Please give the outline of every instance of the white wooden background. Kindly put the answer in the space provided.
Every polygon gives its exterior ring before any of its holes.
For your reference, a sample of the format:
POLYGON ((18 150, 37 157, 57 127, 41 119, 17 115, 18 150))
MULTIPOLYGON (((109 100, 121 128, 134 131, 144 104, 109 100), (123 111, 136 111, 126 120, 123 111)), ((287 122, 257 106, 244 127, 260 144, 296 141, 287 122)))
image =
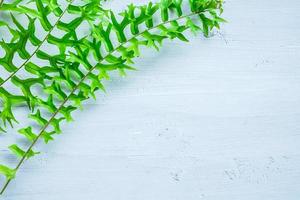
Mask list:
MULTIPOLYGON (((85 200, 200 200, 300 200, 300 11, 300 0, 227 0, 225 7, 225 18, 229 21, 215 37, 208 39, 201 37, 190 37, 191 42, 186 44, 176 41, 166 43, 160 53, 145 49, 143 58, 138 59, 136 65, 140 71, 130 73, 127 78, 116 78, 107 84, 108 94, 100 95, 97 102, 86 105, 84 111, 76 113, 75 122, 65 125, 63 134, 57 137, 56 141, 40 148, 43 153, 24 165, 2 199, 9 200, 85 200)), ((110 4, 115 8, 123 8, 129 1, 114 1, 110 4)), ((135 2, 148 2, 136 0, 135 2)))

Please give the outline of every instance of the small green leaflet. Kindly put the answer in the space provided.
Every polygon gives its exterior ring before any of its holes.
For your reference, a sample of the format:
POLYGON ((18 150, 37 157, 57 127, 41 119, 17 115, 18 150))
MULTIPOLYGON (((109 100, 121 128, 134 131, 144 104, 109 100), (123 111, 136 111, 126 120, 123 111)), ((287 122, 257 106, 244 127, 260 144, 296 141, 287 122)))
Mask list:
POLYGON ((12 169, 6 166, 2 165, 0 165, 0 174, 4 175, 8 180, 10 180, 14 178, 16 173, 16 170, 14 169, 12 169))
POLYGON ((30 159, 28 158, 35 156, 33 155, 39 154, 39 152, 35 152, 32 150, 31 150, 26 154, 27 153, 15 144, 12 145, 8 147, 12 152, 13 153, 18 157, 19 157, 23 158, 21 157, 26 156, 27 159, 30 159))
POLYGON ((31 141, 31 142, 35 140, 37 136, 32 131, 32 127, 28 127, 26 128, 20 129, 18 132, 23 135, 30 141, 31 141))

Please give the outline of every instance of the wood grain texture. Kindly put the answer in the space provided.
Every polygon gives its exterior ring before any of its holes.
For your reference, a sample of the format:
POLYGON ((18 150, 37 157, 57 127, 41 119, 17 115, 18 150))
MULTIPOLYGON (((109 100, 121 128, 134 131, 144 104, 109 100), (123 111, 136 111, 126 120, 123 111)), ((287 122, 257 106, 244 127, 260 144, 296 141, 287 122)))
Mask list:
MULTIPOLYGON (((75 113, 75 122, 63 126, 63 134, 47 146, 40 144, 39 148, 43 153, 25 164, 2 198, 6 200, 57 200, 66 199, 79 200, 83 199, 94 200, 102 199, 109 200, 200 200, 298 200, 300 196, 300 69, 300 0, 291 0, 287 3, 277 0, 227 0, 225 8, 225 17, 229 22, 212 38, 190 37, 191 42, 186 44, 176 41, 166 43, 160 53, 144 49, 144 56, 137 60, 136 65, 139 71, 130 73, 125 79, 116 77, 111 81, 106 83, 108 94, 99 94, 97 102, 88 102, 84 111, 75 113)), ((148 2, 146 1, 115 1, 111 3, 114 9, 121 9, 129 2, 148 2)), ((0 141, 1 146, 10 141, 0 141)), ((14 163, 13 158, 5 158, 14 163)), ((19 116, 23 116, 20 107, 19 116)))

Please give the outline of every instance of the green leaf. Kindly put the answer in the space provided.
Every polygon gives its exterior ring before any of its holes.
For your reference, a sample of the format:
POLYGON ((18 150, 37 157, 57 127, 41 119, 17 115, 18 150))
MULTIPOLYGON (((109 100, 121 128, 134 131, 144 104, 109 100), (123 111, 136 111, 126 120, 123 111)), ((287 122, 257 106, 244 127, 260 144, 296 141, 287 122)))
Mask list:
POLYGON ((64 106, 60 109, 60 113, 62 113, 62 114, 68 122, 73 121, 73 119, 71 115, 72 112, 76 110, 76 107, 72 106, 70 106, 64 107, 64 106))
POLYGON ((40 0, 35 0, 36 2, 36 6, 40 16, 39 16, 41 24, 45 30, 46 31, 50 31, 52 28, 52 26, 47 17, 48 12, 44 6, 43 5, 42 1, 40 0))
POLYGON ((44 141, 46 144, 50 141, 54 140, 55 139, 51 136, 56 133, 54 132, 56 131, 50 132, 48 132, 44 131, 41 135, 44 140, 44 141))
POLYGON ((41 126, 45 126, 47 124, 47 120, 41 116, 41 113, 39 109, 38 109, 36 113, 35 114, 31 114, 30 113, 29 118, 33 119, 41 126))
POLYGON ((0 126, 0 133, 3 132, 1 133, 6 133, 5 129, 0 126))
MULTIPOLYGON (((0 99, 1 103, 0 118, 0 131, 5 131, 7 123, 11 125, 18 122, 14 114, 16 106, 20 105, 28 107, 29 118, 33 120, 33 124, 20 129, 19 133, 32 143, 26 152, 15 143, 8 148, 15 155, 21 158, 17 168, 19 168, 25 158, 27 159, 38 153, 31 149, 40 138, 46 143, 54 139, 53 135, 61 132, 62 121, 73 121, 72 114, 77 108, 82 108, 82 102, 92 97, 96 98, 96 91, 100 90, 105 92, 104 79, 110 79, 110 72, 119 72, 120 76, 125 76, 128 70, 136 70, 132 65, 135 58, 141 56, 141 50, 147 47, 158 50, 166 39, 178 39, 185 42, 189 41, 185 34, 188 29, 194 33, 201 32, 207 37, 214 28, 220 28, 220 24, 226 21, 219 16, 223 11, 222 0, 189 0, 191 13, 183 13, 187 1, 179 0, 162 0, 158 3, 150 3, 140 6, 130 4, 126 9, 119 13, 103 9, 100 0, 86 0, 82 2, 77 2, 69 0, 63 6, 59 5, 57 0, 33 0, 24 1, 18 0, 11 3, 4 3, 0 8, 3 15, 11 13, 11 21, 0 20, 0 27, 8 32, 10 36, 8 40, 0 39, 0 47, 3 53, 0 57, 0 66, 6 73, 0 75, 0 99), (36 29, 40 24, 44 30, 44 33, 36 33, 36 29), (12 90, 5 85, 9 81, 17 90, 12 90), (33 127, 38 126, 40 130, 37 134, 33 132, 33 127), (89 25, 87 29, 81 29, 82 24, 89 25), (24 68, 22 76, 17 72, 24 68), (21 63, 16 61, 17 56, 21 58, 21 63), (65 13, 70 13, 66 21, 65 13), (28 19, 25 24, 22 18, 28 19)), ((15 172, 4 166, 0 170, 8 179, 14 177, 15 172)))
POLYGON ((37 135, 32 132, 32 127, 28 127, 26 128, 20 129, 18 132, 23 135, 30 141, 32 142, 33 141, 37 138, 37 135))
POLYGON ((60 21, 57 25, 58 28, 67 32, 74 31, 77 29, 77 28, 83 21, 84 20, 83 17, 79 17, 75 19, 68 23, 63 23, 65 22, 60 21))
POLYGON ((197 35, 198 32, 201 31, 201 28, 194 23, 189 16, 186 21, 186 25, 191 31, 194 35, 197 35))
POLYGON ((14 169, 12 169, 4 165, 0 165, 0 174, 4 175, 8 181, 9 180, 14 179, 16 174, 16 170, 14 169))
POLYGON ((13 153, 18 157, 19 157, 23 158, 21 157, 26 156, 27 160, 28 159, 36 155, 37 154, 39 154, 39 152, 34 152, 33 150, 29 150, 29 151, 26 155, 26 152, 19 147, 17 146, 19 145, 14 144, 8 147, 11 151, 13 153))
POLYGON ((23 157, 25 155, 25 151, 23 150, 15 144, 12 145, 8 147, 17 157, 23 157))

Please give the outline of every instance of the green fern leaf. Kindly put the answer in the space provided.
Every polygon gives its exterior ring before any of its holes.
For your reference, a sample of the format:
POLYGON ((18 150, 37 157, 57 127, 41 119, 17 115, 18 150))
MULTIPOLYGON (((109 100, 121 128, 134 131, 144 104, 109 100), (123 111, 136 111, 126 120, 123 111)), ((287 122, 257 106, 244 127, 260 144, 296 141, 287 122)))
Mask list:
POLYGON ((26 104, 28 109, 29 117, 34 122, 36 126, 26 126, 18 131, 31 143, 25 150, 14 144, 9 147, 10 151, 15 155, 21 158, 15 170, 0 165, 0 173, 7 177, 7 182, 0 193, 2 194, 8 184, 24 161, 38 153, 32 150, 38 140, 42 138, 46 144, 54 138, 54 134, 61 133, 61 127, 62 121, 72 121, 72 113, 78 108, 82 108, 82 102, 90 98, 96 98, 95 92, 99 90, 106 92, 103 83, 103 79, 109 79, 111 71, 118 71, 121 76, 125 76, 128 70, 136 70, 132 65, 135 58, 141 55, 140 47, 147 47, 159 50, 166 39, 188 42, 185 32, 189 30, 194 33, 201 32, 208 38, 212 29, 220 27, 220 23, 225 22, 220 16, 223 10, 221 0, 189 0, 191 13, 183 13, 183 0, 163 0, 155 4, 151 3, 141 6, 129 5, 126 10, 118 14, 103 9, 99 0, 88 1, 83 5, 79 6, 70 1, 65 8, 61 7, 56 0, 38 0, 26 2, 18 1, 0 6, 0 11, 12 13, 11 18, 14 26, 0 20, 0 28, 7 28, 11 36, 11 41, 0 41, 0 46, 6 54, 0 60, 0 65, 9 73, 8 77, 0 77, 0 99, 3 103, 3 107, 0 113, 1 122, 0 130, 4 131, 7 123, 12 124, 17 121, 12 109, 17 105, 26 104), (36 33, 35 26, 37 20, 47 34, 41 41, 36 33), (78 37, 78 29, 84 23, 88 24, 90 29, 86 35, 78 37), (60 53, 51 53, 41 47, 46 43, 55 46, 60 53), (10 81, 18 89, 21 94, 7 91, 5 84, 10 81), (17 13, 29 19, 26 28, 17 19, 17 13), (19 55, 24 62, 19 66, 13 64, 15 55, 19 55), (74 18, 67 22, 62 19, 65 13, 71 14, 74 18), (30 53, 25 46, 29 41, 36 49, 30 53), (42 92, 40 96, 35 95, 33 87, 39 87, 42 92), (24 78, 17 73, 23 68, 28 78, 24 78), (55 23, 51 24, 49 17, 55 15, 56 19, 55 23), (60 36, 55 35, 52 31, 59 30, 60 36), (40 129, 38 133, 33 132, 37 125, 40 129), (156 15, 160 15, 161 21, 157 22, 156 15), (35 57, 42 63, 34 61, 31 57, 35 57), (35 9, 27 3, 36 5, 35 9))

